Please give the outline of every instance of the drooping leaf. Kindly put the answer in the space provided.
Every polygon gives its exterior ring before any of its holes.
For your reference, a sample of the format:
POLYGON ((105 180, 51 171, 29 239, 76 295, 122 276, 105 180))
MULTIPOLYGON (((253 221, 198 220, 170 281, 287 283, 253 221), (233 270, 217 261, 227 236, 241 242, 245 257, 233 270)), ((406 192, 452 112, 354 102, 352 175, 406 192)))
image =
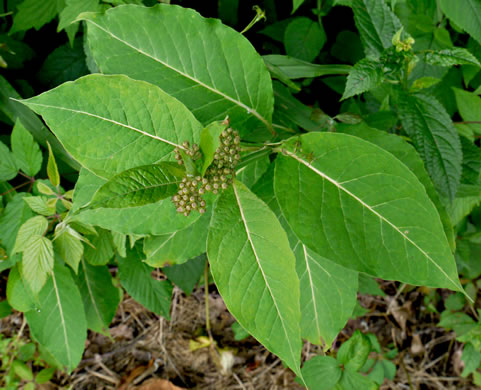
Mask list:
POLYGON ((206 251, 206 246, 207 234, 211 217, 211 213, 212 207, 209 207, 206 213, 195 222, 186 228, 168 234, 157 236, 150 236, 145 239, 143 250, 147 257, 145 262, 152 267, 161 267, 168 265, 182 264, 188 260, 200 255, 206 251))
POLYGON ((463 29, 481 44, 481 26, 479 22, 481 19, 481 3, 477 0, 464 0, 462 4, 448 0, 440 0, 439 4, 442 10, 450 20, 452 20, 455 24, 463 29))
POLYGON ((306 384, 310 390, 332 390, 336 384, 340 379, 342 375, 342 370, 340 365, 336 359, 330 356, 316 356, 305 362, 302 368, 302 371, 306 384))
POLYGON ((215 206, 209 231, 207 251, 212 274, 219 290, 229 310, 244 328, 270 350, 278 355, 295 372, 299 374, 301 344, 300 327, 299 284, 295 269, 295 258, 290 248, 286 234, 272 211, 241 183, 236 181, 233 187, 223 192, 215 206))
POLYGON ((77 273, 79 264, 84 252, 84 247, 82 243, 82 237, 68 225, 62 227, 62 224, 58 224, 56 228, 54 246, 56 252, 61 259, 72 268, 75 273, 77 273))
POLYGON ((383 75, 382 66, 379 62, 365 58, 354 65, 347 78, 347 81, 344 93, 342 97, 343 100, 370 90, 379 86, 383 80, 383 75))
POLYGON ((428 95, 422 94, 409 95, 401 93, 398 105, 399 115, 404 129, 413 141, 414 145, 424 161, 426 168, 439 192, 450 200, 454 199, 461 175, 462 152, 458 135, 449 116, 442 105, 434 98, 428 95))
POLYGON ((171 302, 172 286, 169 281, 159 281, 152 278, 151 274, 152 268, 142 262, 142 255, 139 249, 135 248, 129 251, 126 258, 118 257, 120 282, 127 292, 131 296, 149 310, 168 319, 170 318, 169 312, 171 302))
POLYGON ((384 0, 352 0, 352 6, 355 23, 360 35, 365 52, 368 57, 379 57, 383 50, 392 46, 392 39, 396 32, 400 30, 402 26, 397 16, 393 13, 384 0))
POLYGON ((92 330, 101 333, 108 334, 108 328, 116 312, 117 307, 121 299, 118 288, 114 287, 112 283, 112 277, 107 266, 93 266, 82 260, 82 264, 79 271, 78 279, 76 279, 85 310, 87 323, 87 327, 92 330))
POLYGON ((424 188, 412 172, 391 154, 374 145, 355 137, 333 133, 309 133, 292 139, 282 145, 282 152, 277 159, 274 185, 275 193, 282 211, 292 229, 305 245, 326 258, 346 267, 378 277, 403 281, 412 284, 447 287, 456 290, 460 289, 454 260, 436 209, 427 196, 424 188))
POLYGON ((282 214, 274 192, 274 165, 271 165, 266 173, 252 189, 275 213, 288 236, 290 245, 296 257, 296 271, 300 281, 301 337, 315 344, 323 344, 326 348, 330 347, 340 331, 352 315, 353 309, 357 301, 357 272, 340 266, 320 256, 302 244, 289 226, 282 214))
POLYGON ((14 156, 6 145, 0 141, 0 181, 6 181, 12 179, 17 176, 18 170, 17 164, 14 156))
POLYGON ((39 235, 41 236, 44 235, 47 230, 48 226, 48 221, 45 217, 41 216, 36 216, 29 219, 21 225, 16 236, 15 245, 12 252, 14 253, 23 251, 27 245, 27 243, 31 237, 39 235))
POLYGON ((178 264, 162 268, 162 272, 177 286, 181 288, 187 295, 189 295, 199 280, 205 268, 207 257, 203 254, 194 258, 193 258, 182 264, 178 264))
POLYGON ((79 291, 68 269, 56 261, 54 272, 39 295, 40 306, 36 309, 30 311, 25 314, 32 336, 52 354, 58 362, 65 366, 70 372, 77 366, 81 359, 84 350, 87 333, 87 328, 84 310, 79 291))
POLYGON ((33 110, 43 116, 48 125, 72 156, 84 166, 97 175, 107 179, 120 172, 136 166, 151 164, 168 159, 174 148, 185 140, 198 142, 201 126, 188 110, 179 102, 151 84, 130 79, 124 76, 89 75, 81 78, 74 82, 67 83, 33 98, 21 101, 33 110))
POLYGON ((174 163, 165 162, 162 163, 131 168, 116 175, 98 189, 91 201, 89 205, 90 208, 124 208, 141 206, 154 203, 171 196, 176 193, 178 189, 178 185, 181 181, 185 173, 174 163))
POLYGON ((369 127, 366 124, 362 123, 357 125, 337 125, 337 131, 356 136, 374 144, 386 150, 397 158, 413 172, 424 187, 430 199, 435 206, 441 218, 444 230, 452 251, 454 251, 456 246, 452 223, 445 207, 441 202, 438 194, 433 184, 419 155, 414 148, 400 137, 386 132, 377 130, 369 127))
POLYGON ((456 65, 472 65, 481 66, 477 58, 466 49, 458 47, 453 47, 453 48, 436 51, 429 51, 424 53, 423 60, 427 63, 433 65, 437 65, 445 67, 450 67, 456 65))
POLYGON ((315 59, 319 54, 327 39, 324 31, 319 24, 306 17, 297 17, 288 25, 284 33, 284 43, 287 55, 309 62, 315 59))
POLYGON ((30 237, 26 243, 23 251, 22 262, 22 276, 25 282, 36 296, 45 284, 47 277, 52 271, 54 267, 54 254, 52 241, 46 237, 36 234, 30 237))
POLYGON ((310 63, 297 58, 281 55, 276 55, 265 55, 262 57, 266 63, 268 63, 280 69, 289 79, 312 78, 329 75, 347 75, 351 71, 352 67, 348 65, 322 65, 310 63))
POLYGON ((64 3, 64 0, 44 0, 40 1, 34 0, 24 0, 17 8, 18 11, 15 15, 13 25, 9 32, 11 34, 15 32, 27 30, 31 28, 38 30, 44 25, 52 20, 63 7, 64 3))
POLYGON ((154 7, 133 6, 115 7, 102 14, 82 14, 81 18, 87 21, 89 46, 93 57, 102 73, 125 74, 133 78, 147 81, 159 86, 168 94, 182 101, 204 125, 216 120, 222 120, 228 115, 231 121, 244 136, 259 127, 269 128, 273 107, 271 80, 262 60, 250 43, 240 34, 216 20, 202 18, 195 10, 164 4, 160 4, 154 7), (125 61, 114 60, 113 55, 123 57, 125 61), (163 39, 151 39, 155 36, 163 39))
POLYGON ((42 163, 42 154, 38 145, 34 140, 32 136, 24 127, 20 119, 17 119, 11 135, 11 141, 12 151, 17 163, 19 169, 21 170, 26 174, 32 177, 36 175, 40 170, 42 163))

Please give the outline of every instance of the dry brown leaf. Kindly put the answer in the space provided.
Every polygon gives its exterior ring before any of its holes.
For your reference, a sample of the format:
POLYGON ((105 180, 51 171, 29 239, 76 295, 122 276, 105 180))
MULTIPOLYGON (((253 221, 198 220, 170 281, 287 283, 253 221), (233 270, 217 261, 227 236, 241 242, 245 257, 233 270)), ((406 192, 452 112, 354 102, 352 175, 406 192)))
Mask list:
POLYGON ((144 382, 141 386, 134 388, 137 390, 187 390, 184 388, 182 388, 174 385, 169 381, 162 379, 156 378, 152 378, 144 382))

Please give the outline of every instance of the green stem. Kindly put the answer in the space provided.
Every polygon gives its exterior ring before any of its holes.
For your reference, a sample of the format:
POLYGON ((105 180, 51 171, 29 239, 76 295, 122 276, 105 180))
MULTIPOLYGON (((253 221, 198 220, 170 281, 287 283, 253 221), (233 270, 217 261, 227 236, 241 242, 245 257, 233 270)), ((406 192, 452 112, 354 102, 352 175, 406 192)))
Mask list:
POLYGON ((210 340, 212 344, 213 340, 211 332, 210 316, 209 307, 209 290, 208 286, 209 282, 209 264, 207 261, 206 264, 204 271, 205 295, 204 293, 205 305, 206 326, 206 330, 210 340))

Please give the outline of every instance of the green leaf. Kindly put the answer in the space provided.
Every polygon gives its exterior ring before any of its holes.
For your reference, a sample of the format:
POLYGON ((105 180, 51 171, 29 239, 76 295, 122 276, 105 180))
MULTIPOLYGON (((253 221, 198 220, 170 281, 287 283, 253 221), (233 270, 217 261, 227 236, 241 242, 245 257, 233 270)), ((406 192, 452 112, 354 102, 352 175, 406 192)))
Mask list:
POLYGON ((43 384, 48 382, 53 376, 57 368, 53 367, 49 367, 51 368, 45 368, 40 371, 36 374, 35 381, 35 383, 39 384, 43 384))
POLYGON ((44 25, 52 20, 63 7, 64 3, 64 0, 44 0, 40 1, 36 0, 24 0, 21 4, 17 6, 18 11, 15 15, 13 25, 9 32, 9 34, 20 31, 24 31, 33 28, 38 30, 44 25))
MULTIPOLYGON (((142 165, 153 164, 172 157, 173 149, 185 140, 198 142, 201 126, 189 111, 181 103, 153 85, 140 81, 132 80, 125 76, 88 75, 73 82, 67 83, 33 98, 21 101, 43 117, 51 129, 74 158, 96 175, 107 179, 127 169, 142 165)), ((118 7, 124 9, 130 7, 118 7)))
POLYGON ((63 365, 71 372, 77 366, 81 359, 84 350, 87 333, 87 328, 83 304, 77 287, 68 269, 56 261, 54 272, 39 295, 40 305, 37 310, 31 310, 25 314, 32 336, 42 345, 63 365))
POLYGON ((424 188, 411 171, 391 154, 374 145, 355 137, 334 133, 308 133, 284 143, 276 161, 274 189, 282 211, 292 229, 304 244, 324 257, 345 267, 386 279, 393 279, 416 285, 442 286, 461 291, 454 260, 436 209, 427 196, 424 188))
POLYGON ((16 176, 18 172, 18 168, 14 156, 6 145, 0 141, 0 181, 6 181, 12 179, 16 176))
POLYGON ((354 65, 348 76, 346 85, 342 99, 343 100, 361 93, 368 91, 377 87, 383 82, 383 73, 382 66, 379 62, 365 58, 354 65))
POLYGON ((268 349, 279 356, 295 372, 299 374, 301 343, 300 329, 299 284, 295 269, 295 258, 291 251, 287 237, 275 215, 267 206, 241 183, 236 181, 233 187, 223 192, 215 206, 208 236, 208 256, 212 274, 219 290, 229 310, 244 328, 268 349))
POLYGON ((115 252, 110 232, 103 229, 98 229, 98 235, 91 237, 87 237, 92 245, 86 245, 84 252, 85 259, 92 265, 98 266, 107 264, 112 257, 113 257, 115 252))
POLYGON ((41 196, 34 196, 30 197, 23 198, 28 205, 35 213, 40 214, 44 216, 50 216, 55 214, 56 210, 55 205, 50 205, 48 202, 49 198, 41 196))
POLYGON ((49 152, 47 166, 47 174, 51 184, 55 187, 58 187, 60 183, 60 177, 58 169, 52 149, 49 143, 47 141, 48 150, 49 152))
POLYGON ((17 119, 11 135, 11 143, 12 151, 17 163, 19 169, 29 176, 33 177, 40 171, 43 159, 42 154, 38 145, 34 140, 32 135, 24 127, 20 119, 17 119))
POLYGON ((0 217, 0 244, 6 249, 7 255, 11 257, 15 253, 13 252, 19 229, 20 229, 21 225, 33 216, 32 210, 30 208, 23 199, 29 195, 25 193, 20 193, 15 195, 13 199, 8 203, 0 217))
POLYGON ((198 282, 205 268, 206 258, 205 254, 201 255, 193 258, 182 264, 179 264, 162 268, 162 272, 177 286, 181 288, 189 296, 193 289, 198 282))
POLYGON ((371 350, 371 344, 369 338, 362 333, 357 329, 352 336, 345 342, 341 346, 338 351, 337 356, 337 360, 347 369, 355 371, 359 371, 364 365, 367 360, 369 354, 371 350))
POLYGON ((379 286, 375 279, 369 276, 362 273, 359 273, 359 292, 362 294, 368 294, 376 296, 387 296, 384 292, 379 286))
POLYGON ((206 246, 207 234, 211 217, 211 213, 212 207, 209 207, 206 213, 195 222, 186 228, 175 232, 159 236, 150 236, 145 239, 143 250, 147 257, 145 262, 152 267, 162 267, 166 265, 182 264, 188 260, 200 255, 206 251, 206 246))
POLYGON ((18 231, 14 248, 11 254, 24 251, 30 238, 34 236, 42 236, 47 231, 48 225, 48 221, 45 217, 41 216, 36 216, 29 219, 21 225, 18 231))
POLYGON ((181 181, 185 173, 174 163, 166 162, 162 163, 131 168, 116 175, 98 189, 90 203, 89 208, 124 208, 141 206, 154 203, 171 196, 175 194, 178 189, 178 185, 181 181))
POLYGON ((9 316, 11 313, 12 315, 12 308, 9 304, 7 300, 2 300, 4 301, 0 301, 0 319, 9 316))
POLYGON ((392 46, 392 39, 396 32, 400 30, 402 26, 398 18, 386 4, 384 0, 352 0, 352 6, 355 23, 360 35, 365 52, 368 57, 379 57, 384 50, 392 46))
POLYGON ((82 20, 86 20, 88 25, 88 41, 93 58, 103 73, 116 74, 125 74, 133 78, 147 81, 159 86, 168 94, 182 101, 204 125, 216 120, 223 120, 227 115, 243 136, 260 127, 269 128, 273 107, 273 100, 270 76, 261 58, 246 38, 230 28, 221 24, 219 20, 202 18, 195 10, 164 4, 160 4, 154 7, 125 6, 112 8, 103 14, 90 13, 81 15, 82 20), (124 58, 124 61, 118 61, 112 56, 124 58), (152 37, 164 37, 161 39, 152 39, 152 37))
POLYGON ((349 369, 345 369, 340 380, 334 388, 334 390, 357 390, 361 389, 366 390, 378 390, 378 385, 367 377, 349 369))
POLYGON ((302 337, 315 344, 324 344, 326 348, 330 347, 341 329, 345 326, 347 321, 351 316, 357 300, 357 272, 342 267, 318 255, 302 244, 289 226, 282 214, 274 192, 274 165, 271 165, 266 173, 253 188, 254 192, 273 210, 287 234, 289 239, 290 246, 293 250, 296 257, 296 271, 300 281, 301 333, 302 337))
POLYGON ((200 149, 203 155, 203 165, 200 173, 203 177, 207 169, 210 166, 214 159, 214 155, 217 149, 220 145, 220 136, 222 132, 226 129, 229 123, 227 119, 227 121, 217 121, 210 124, 203 129, 200 136, 200 149))
POLYGON ((467 343, 463 349, 463 353, 461 359, 464 363, 464 368, 461 374, 462 377, 466 377, 473 372, 480 366, 481 362, 481 354, 471 343, 467 343))
POLYGON ((315 59, 319 54, 326 41, 326 34, 319 24, 306 17, 297 17, 288 25, 284 33, 284 43, 287 55, 309 62, 315 59))
POLYGON ((423 162, 416 150, 401 137, 371 128, 362 123, 354 126, 338 125, 337 131, 356 136, 374 144, 384 149, 392 154, 411 170, 425 188, 426 192, 438 211, 444 230, 452 251, 455 249, 455 240, 452 223, 445 207, 441 202, 438 194, 427 172, 423 162))
POLYGON ((298 8, 303 4, 305 0, 292 0, 293 5, 292 8, 291 14, 295 13, 298 8))
POLYGON ((22 274, 23 278, 34 294, 37 295, 45 284, 47 277, 53 269, 54 265, 54 255, 53 246, 51 240, 40 235, 33 235, 28 240, 23 251, 22 264, 22 274))
POLYGON ((439 5, 448 18, 467 32, 481 44, 481 25, 479 22, 481 19, 481 3, 477 0, 464 0, 463 4, 460 7, 460 4, 451 0, 440 0, 439 5))
MULTIPOLYGON (((21 69, 27 66, 27 62, 33 59, 35 52, 28 46, 24 40, 18 40, 6 34, 0 34, 0 42, 4 44, 1 56, 7 65, 8 69, 21 69)), ((22 37, 16 37, 19 38, 24 38, 22 37)))
POLYGON ((428 95, 422 94, 409 95, 401 94, 398 104, 399 115, 404 129, 413 141, 414 145, 424 161, 426 168, 439 192, 452 201, 454 199, 461 175, 462 152, 458 134, 449 116, 443 106, 434 98, 428 95))
POLYGON ((33 380, 33 374, 29 366, 27 365, 23 362, 19 360, 14 360, 12 363, 11 368, 15 373, 17 376, 26 381, 29 381, 33 380))
POLYGON ((236 178, 250 188, 260 179, 262 175, 266 172, 270 165, 270 160, 268 155, 264 155, 262 158, 257 159, 253 162, 248 164, 241 168, 236 172, 236 178))
POLYGON ((31 290, 23 281, 19 270, 20 264, 11 269, 8 276, 7 287, 7 298, 10 305, 16 310, 22 312, 26 312, 35 308, 37 302, 31 290))
POLYGON ((142 262, 142 255, 140 250, 134 248, 134 250, 129 251, 126 258, 118 257, 120 282, 127 292, 130 295, 138 302, 151 311, 168 319, 170 319, 169 311, 171 302, 172 286, 170 282, 156 280, 151 277, 152 268, 142 262))
MULTIPOLYGON (((459 113, 464 121, 469 122, 481 122, 481 98, 474 93, 457 88, 453 88, 459 113)), ((481 123, 469 123, 465 125, 467 125, 471 130, 477 134, 481 134, 481 123)))
POLYGON ((121 299, 118 288, 114 287, 112 283, 112 277, 107 266, 93 266, 82 260, 82 265, 80 268, 77 283, 82 299, 85 311, 88 328, 99 333, 108 334, 108 328, 115 314, 121 299))
POLYGON ((481 151, 479 147, 472 141, 464 137, 460 137, 462 148, 463 156, 462 171, 462 175, 461 182, 467 184, 478 184, 480 176, 481 168, 481 151))
POLYGON ((423 60, 428 64, 432 65, 436 65, 446 67, 450 67, 456 65, 474 65, 481 66, 477 58, 467 50, 463 48, 457 47, 453 47, 453 48, 436 51, 429 51, 424 53, 423 60))
MULTIPOLYGON (((59 17, 59 23, 57 29, 57 33, 64 29, 68 27, 72 27, 72 23, 76 20, 79 15, 84 12, 96 12, 99 8, 99 0, 65 0, 65 8, 60 12, 59 17)), ((77 29, 79 22, 75 23, 77 29)))
POLYGON ((303 376, 306 384, 310 390, 332 390, 336 384, 340 379, 342 375, 342 370, 337 360, 329 356, 316 356, 305 362, 302 368, 303 376))
POLYGON ((422 77, 415 80, 411 86, 410 88, 410 92, 417 92, 423 89, 432 87, 440 82, 441 82, 441 80, 437 78, 433 77, 425 76, 427 77, 422 77))
POLYGON ((79 263, 83 255, 84 247, 81 241, 82 237, 68 225, 58 224, 55 230, 55 236, 54 245, 55 251, 62 260, 71 267, 74 272, 77 273, 79 263))

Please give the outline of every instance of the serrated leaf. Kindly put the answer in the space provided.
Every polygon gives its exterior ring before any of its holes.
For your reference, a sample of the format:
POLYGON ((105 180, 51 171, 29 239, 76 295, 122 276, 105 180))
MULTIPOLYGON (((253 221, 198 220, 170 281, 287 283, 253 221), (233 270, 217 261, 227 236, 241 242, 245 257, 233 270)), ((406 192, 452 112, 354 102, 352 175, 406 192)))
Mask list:
POLYGON ((35 213, 45 216, 50 216, 56 213, 55 204, 53 206, 48 203, 49 199, 45 197, 41 196, 34 196, 30 197, 27 197, 23 199, 35 213))
POLYGON ((14 156, 6 145, 0 141, 0 181, 6 181, 12 179, 16 176, 18 172, 18 168, 14 156))
POLYGON ((382 83, 383 79, 382 65, 377 61, 372 60, 365 58, 354 65, 347 78, 347 81, 344 93, 341 100, 343 100, 361 93, 368 91, 377 87, 382 83))
POLYGON ((53 269, 54 265, 54 255, 52 241, 47 238, 37 234, 30 237, 26 243, 23 251, 22 262, 22 275, 24 280, 28 285, 34 294, 37 295, 45 284, 47 277, 53 269))
POLYGON ((14 22, 12 27, 9 32, 11 34, 15 32, 27 30, 31 28, 38 30, 44 25, 52 20, 62 8, 64 4, 64 0, 44 0, 40 1, 36 0, 24 0, 17 8, 18 12, 14 15, 14 22))
POLYGON ((450 20, 470 34, 475 39, 481 44, 481 26, 479 22, 481 19, 481 3, 477 0, 464 0, 461 6, 458 2, 454 2, 451 0, 440 0, 439 4, 442 10, 450 20))
POLYGON ((207 251, 212 274, 219 290, 229 310, 244 328, 268 349, 279 356, 294 372, 299 373, 301 347, 299 293, 299 284, 295 268, 295 258, 290 248, 286 234, 272 211, 241 183, 236 181, 233 187, 223 192, 215 206, 209 231, 207 251))
POLYGON ((357 329, 352 336, 346 341, 342 344, 338 351, 337 356, 337 360, 347 369, 355 371, 359 371, 364 365, 366 361, 371 350, 371 344, 369 338, 362 333, 357 329))
POLYGON ((212 207, 209 207, 206 213, 195 222, 186 228, 172 233, 159 236, 150 236, 145 239, 143 250, 147 257, 145 262, 152 267, 162 267, 167 265, 182 264, 188 260, 200 255, 206 251, 206 246, 207 234, 211 217, 211 213, 212 207))
POLYGON ((368 57, 379 57, 383 50, 392 46, 392 39, 396 32, 400 30, 402 26, 398 18, 386 4, 384 0, 352 0, 352 9, 354 13, 354 18, 356 26, 360 34, 361 39, 365 52, 368 57))
POLYGON ((411 284, 448 287, 454 290, 461 290, 454 260, 436 209, 427 196, 424 188, 411 171, 392 155, 376 146, 355 137, 333 133, 310 133, 291 139, 283 145, 281 154, 277 157, 274 186, 276 195, 283 214, 291 227, 304 244, 326 258, 346 267, 386 279, 399 280, 411 284))
POLYGON ((262 60, 250 43, 243 36, 216 20, 203 18, 195 10, 164 4, 160 4, 154 7, 134 6, 115 7, 102 14, 82 14, 81 19, 87 21, 89 46, 93 57, 102 72, 112 74, 125 74, 133 78, 147 81, 159 86, 168 94, 182 101, 204 125, 216 120, 222 120, 228 115, 239 131, 244 135, 259 127, 270 128, 273 105, 271 80, 262 60), (112 55, 121 56, 125 61, 114 60, 112 55), (152 36, 164 38, 152 40, 152 36))
POLYGON ((137 166, 151 164, 168 159, 176 146, 184 140, 199 142, 201 126, 185 106, 155 86, 141 81, 132 80, 125 76, 88 75, 73 82, 67 83, 33 98, 21 101, 36 112, 42 115, 51 129, 74 158, 95 174, 107 179, 122 171, 137 166))
POLYGON ((177 286, 183 290, 189 296, 193 289, 198 282, 205 268, 207 258, 205 254, 201 255, 191 259, 184 263, 161 268, 162 272, 177 286))
POLYGON ((77 366, 81 359, 84 350, 87 331, 84 309, 78 289, 68 269, 56 261, 54 272, 39 295, 40 305, 37 310, 31 310, 25 314, 32 336, 52 354, 56 360, 64 366, 70 372, 77 366))
POLYGON ((33 177, 40 171, 43 158, 38 144, 34 140, 32 135, 26 130, 21 121, 17 119, 11 135, 11 141, 12 151, 17 163, 19 169, 29 176, 33 177))
POLYGON ((142 259, 141 251, 135 248, 129 251, 126 258, 118 258, 119 268, 119 274, 120 282, 127 292, 130 295, 138 302, 151 311, 168 319, 170 319, 169 311, 171 302, 172 286, 168 280, 160 281, 153 279, 151 275, 152 269, 141 261, 142 259))
POLYGON ((284 43, 287 55, 309 62, 315 59, 319 54, 326 41, 326 34, 319 24, 306 17, 297 17, 289 23, 284 33, 284 43))
POLYGON ((307 386, 311 390, 331 390, 341 378, 342 374, 342 370, 340 365, 335 358, 328 356, 315 356, 304 363, 302 370, 303 376, 307 386))
POLYGON ((55 250, 58 255, 64 262, 70 266, 75 273, 77 273, 79 263, 83 255, 84 249, 82 242, 82 237, 74 230, 68 225, 63 227, 59 224, 56 229, 55 239, 54 244, 55 250), (57 228, 60 227, 60 230, 57 228))
POLYGON ((454 199, 461 175, 462 152, 458 134, 449 116, 443 106, 434 97, 423 94, 417 94, 413 95, 401 94, 398 103, 399 116, 404 129, 413 141, 414 145, 424 161, 426 168, 439 192, 450 200, 454 199))
POLYGON ((429 51, 424 53, 423 60, 427 63, 431 65, 436 65, 446 67, 450 67, 456 65, 472 65, 481 66, 477 58, 466 49, 458 47, 454 47, 452 48, 435 51, 429 51))
POLYGON ((151 204, 174 195, 178 189, 178 185, 185 174, 175 163, 162 163, 131 168, 116 175, 98 189, 91 201, 89 206, 91 209, 98 208, 122 208, 142 206, 147 204, 151 204))
POLYGON ((426 192, 438 211, 447 238, 453 253, 456 247, 452 223, 445 207, 442 203, 434 186, 419 155, 414 148, 401 137, 371 128, 362 123, 355 126, 337 125, 337 131, 356 136, 374 144, 386 150, 397 158, 413 172, 421 183, 425 188, 426 192))
POLYGON ((82 265, 80 268, 77 282, 83 302, 85 310, 87 323, 88 328, 99 333, 108 334, 108 328, 115 314, 121 299, 118 288, 114 287, 112 283, 112 277, 107 266, 93 266, 82 260, 82 265))
POLYGON ((472 141, 464 137, 460 137, 462 148, 463 154, 462 171, 462 175, 461 182, 465 184, 478 184, 480 176, 481 168, 481 151, 479 147, 472 141))
POLYGON ((220 145, 220 138, 221 133, 225 130, 228 125, 228 122, 222 121, 217 121, 210 124, 203 129, 202 130, 200 138, 200 149, 203 155, 203 163, 202 168, 200 172, 203 177, 208 167, 210 166, 214 159, 214 155, 217 149, 220 145))
POLYGON ((51 184, 55 187, 58 187, 60 183, 60 177, 58 169, 52 149, 49 143, 47 142, 48 149, 49 155, 48 154, 47 170, 47 174, 51 184))
POLYGON ((15 245, 13 249, 12 253, 22 252, 25 248, 30 238, 38 235, 42 236, 46 231, 48 227, 48 221, 45 217, 41 216, 36 216, 29 219, 20 226, 15 242, 15 245))

